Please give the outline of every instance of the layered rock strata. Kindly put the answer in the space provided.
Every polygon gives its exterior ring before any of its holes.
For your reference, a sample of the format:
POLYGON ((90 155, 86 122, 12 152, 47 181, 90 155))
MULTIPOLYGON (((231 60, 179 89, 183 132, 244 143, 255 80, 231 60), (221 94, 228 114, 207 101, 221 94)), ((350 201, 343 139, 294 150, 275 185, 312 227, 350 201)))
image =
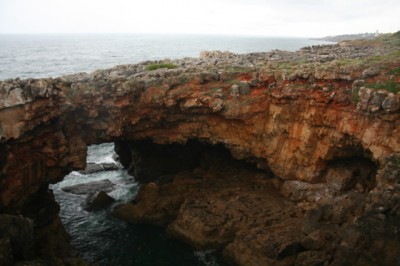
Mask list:
MULTIPOLYGON (((172 209, 166 220, 159 214, 172 233, 198 247, 222 246, 227 259, 241 265, 295 264, 299 265, 351 263, 355 265, 379 260, 387 266, 399 259, 392 251, 399 249, 398 220, 400 129, 400 96, 398 92, 400 57, 398 46, 390 46, 384 43, 358 43, 306 48, 294 53, 278 51, 240 55, 218 52, 203 53, 200 58, 170 61, 174 69, 145 70, 152 62, 120 66, 111 69, 56 78, 2 81, 0 85, 0 208, 1 214, 33 220, 33 239, 33 252, 21 257, 20 248, 11 236, 1 235, 1 250, 11 250, 5 259, 17 261, 52 258, 62 264, 61 258, 71 256, 64 247, 42 248, 42 243, 55 243, 50 237, 55 231, 42 232, 43 227, 63 232, 55 211, 45 220, 46 204, 36 204, 34 199, 43 198, 50 183, 59 182, 71 169, 85 169, 86 145, 105 142, 133 142, 149 140, 157 144, 184 144, 190 140, 223 145, 235 159, 246 161, 271 174, 279 181, 270 183, 263 177, 249 173, 236 176, 228 171, 221 181, 213 170, 198 169, 204 181, 193 178, 196 172, 175 176, 163 185, 151 182, 143 187, 139 198, 156 197, 163 191, 167 194, 195 183, 208 190, 212 183, 223 181, 219 193, 204 196, 210 200, 206 205, 196 197, 174 201, 160 209, 172 209), (264 213, 258 221, 250 206, 260 207, 259 200, 266 203, 261 209, 264 213), (235 222, 243 218, 239 209, 249 215, 248 222, 235 222), (188 221, 197 220, 193 225, 196 230, 188 227, 188 221), (262 183, 262 188, 252 190, 248 188, 262 183), (205 208, 210 215, 202 220, 205 208), (251 220, 262 223, 253 227, 251 220), (307 221, 300 231, 300 224, 307 221)), ((202 189, 187 190, 192 196, 203 195, 202 189)), ((157 223, 144 215, 138 222, 144 220, 157 223)), ((132 163, 128 158, 124 165, 132 163)))

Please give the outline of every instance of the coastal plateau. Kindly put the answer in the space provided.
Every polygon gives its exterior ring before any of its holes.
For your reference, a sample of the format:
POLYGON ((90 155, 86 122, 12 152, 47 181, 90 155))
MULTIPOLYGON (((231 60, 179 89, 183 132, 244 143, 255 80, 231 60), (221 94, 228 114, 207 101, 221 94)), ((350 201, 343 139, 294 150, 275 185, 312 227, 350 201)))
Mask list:
POLYGON ((333 45, 306 47, 294 52, 276 50, 264 53, 238 54, 227 52, 202 52, 199 58, 187 58, 175 60, 151 61, 55 78, 37 79, 11 79, 0 82, 0 265, 86 265, 69 246, 69 240, 58 215, 59 208, 48 185, 58 182, 71 171, 85 169, 88 145, 114 141, 121 162, 142 185, 137 198, 114 209, 114 215, 131 223, 149 223, 165 227, 168 234, 187 243, 197 249, 220 249, 227 262, 236 265, 400 265, 400 32, 370 40, 343 42, 333 45))

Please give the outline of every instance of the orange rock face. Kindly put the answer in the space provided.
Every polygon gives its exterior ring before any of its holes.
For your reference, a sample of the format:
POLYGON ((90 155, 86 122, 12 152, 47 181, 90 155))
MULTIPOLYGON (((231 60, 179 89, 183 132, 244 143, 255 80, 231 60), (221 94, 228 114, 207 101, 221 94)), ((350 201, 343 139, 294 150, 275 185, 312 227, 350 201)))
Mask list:
MULTIPOLYGON (((211 65, 209 59, 195 59, 199 61, 175 61, 180 67, 170 70, 143 71, 144 65, 123 66, 86 75, 76 75, 53 79, 5 81, 1 83, 0 122, 0 209, 2 213, 17 214, 29 202, 30 198, 51 183, 59 181, 71 170, 85 168, 86 145, 105 142, 151 140, 156 144, 186 143, 189 139, 226 146, 234 158, 256 164, 258 168, 270 171, 283 182, 282 193, 294 201, 315 202, 340 195, 342 188, 355 189, 360 193, 373 192, 378 195, 387 188, 396 196, 399 182, 398 172, 388 181, 388 169, 396 166, 400 150, 400 93, 372 90, 366 84, 377 81, 384 82, 392 79, 400 65, 398 57, 378 63, 383 72, 365 71, 369 66, 359 65, 342 67, 336 60, 327 63, 320 58, 317 63, 300 65, 295 69, 282 69, 278 62, 288 63, 281 58, 304 55, 312 52, 305 50, 298 53, 276 52, 245 57, 228 54, 204 54, 203 56, 217 57, 215 64, 211 65), (247 68, 229 68, 239 61, 247 68), (358 160, 366 161, 365 165, 351 162, 358 160), (361 174, 363 168, 372 170, 361 174)), ((252 253, 237 239, 225 250, 231 259, 244 266, 249 262, 233 255, 232 248, 252 253)), ((280 250, 271 249, 272 255, 264 260, 278 259, 285 254, 292 259, 290 247, 279 242, 280 250)), ((215 210, 229 209, 222 194, 216 198, 215 210)), ((224 243, 231 238, 232 230, 226 227, 217 233, 224 243)), ((192 214, 181 216, 169 227, 185 224, 192 214)), ((150 195, 157 194, 157 188, 150 185, 144 188, 150 195)), ((304 260, 326 255, 302 254, 304 260)), ((201 235, 205 234, 208 229, 199 223, 201 235)), ((187 209, 190 202, 176 199, 187 209)), ((288 229, 278 228, 274 231, 285 233, 288 229)), ((258 197, 257 192, 248 200, 253 201, 258 197)), ((250 263, 256 266, 262 259, 250 263)), ((297 227, 294 221, 288 228, 297 227)), ((333 49, 350 49, 333 46, 333 49)), ((298 251, 302 248, 292 247, 298 251)))

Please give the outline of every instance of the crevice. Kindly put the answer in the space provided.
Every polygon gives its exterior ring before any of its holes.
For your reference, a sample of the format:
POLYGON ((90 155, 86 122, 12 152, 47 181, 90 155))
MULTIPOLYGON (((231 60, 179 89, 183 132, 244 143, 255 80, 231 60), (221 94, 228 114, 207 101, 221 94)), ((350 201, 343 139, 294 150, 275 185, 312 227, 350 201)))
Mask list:
POLYGON ((349 156, 351 157, 340 158, 336 158, 329 161, 327 167, 325 178, 327 185, 335 190, 342 192, 354 189, 359 192, 368 192, 373 189, 376 185, 376 176, 378 165, 369 158, 360 156, 349 156))

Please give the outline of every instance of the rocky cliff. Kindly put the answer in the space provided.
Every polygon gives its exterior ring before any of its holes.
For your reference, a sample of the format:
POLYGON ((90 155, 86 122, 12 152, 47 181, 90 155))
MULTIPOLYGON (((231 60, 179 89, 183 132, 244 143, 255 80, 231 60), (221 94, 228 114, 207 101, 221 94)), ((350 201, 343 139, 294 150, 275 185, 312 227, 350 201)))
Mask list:
POLYGON ((60 181, 71 169, 84 169, 87 145, 105 142, 117 142, 122 161, 139 169, 153 165, 173 165, 171 158, 160 151, 172 144, 183 145, 182 152, 187 155, 192 141, 222 147, 233 157, 216 164, 221 156, 210 157, 203 146, 191 161, 178 156, 176 162, 198 162, 188 168, 179 168, 165 172, 161 182, 158 175, 142 178, 145 183, 135 202, 117 208, 116 215, 134 223, 147 222, 168 226, 170 234, 200 248, 216 247, 223 249, 227 260, 240 265, 359 265, 376 264, 393 265, 398 262, 400 213, 398 204, 400 184, 400 49, 392 42, 399 37, 394 35, 385 39, 325 46, 307 47, 295 52, 276 51, 241 55, 224 52, 203 52, 200 57, 161 62, 147 62, 57 78, 2 81, 0 85, 0 223, 2 259, 7 262, 50 258, 61 265, 66 263, 64 258, 72 256, 67 244, 67 237, 57 216, 58 208, 48 189, 48 184, 60 181), (20 235, 9 233, 10 219, 18 219, 32 238, 32 247, 23 247, 29 252, 21 252, 20 235), (137 163, 137 156, 144 158, 150 153, 157 156, 148 165, 137 163), (235 160, 249 163, 251 167, 243 166, 235 160), (154 146, 153 152, 145 147, 154 146))

